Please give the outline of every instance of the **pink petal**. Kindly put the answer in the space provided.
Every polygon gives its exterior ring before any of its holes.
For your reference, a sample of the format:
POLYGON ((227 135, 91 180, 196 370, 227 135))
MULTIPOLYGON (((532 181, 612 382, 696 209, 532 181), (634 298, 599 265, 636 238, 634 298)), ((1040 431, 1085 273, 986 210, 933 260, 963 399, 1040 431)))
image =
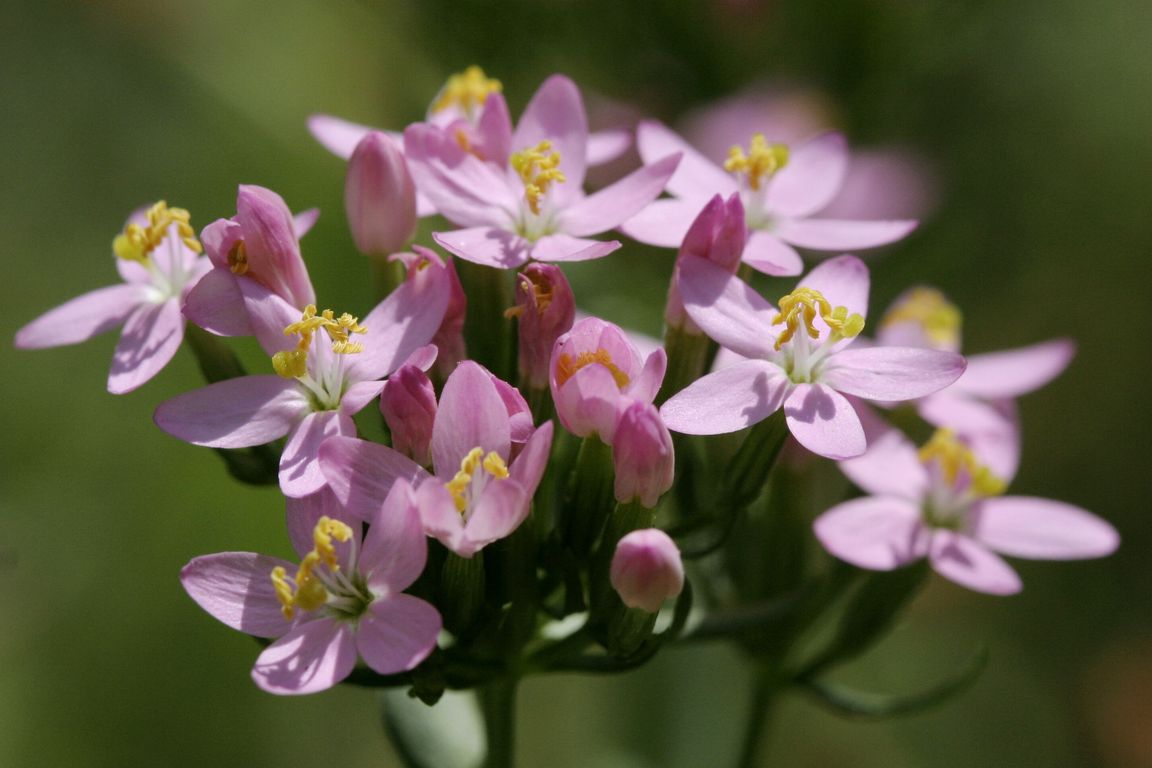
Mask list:
POLYGON ((618 158, 626 152, 631 145, 632 139, 630 131, 623 129, 609 129, 589 134, 586 156, 588 167, 603 165, 618 158))
POLYGON ((361 548, 360 569, 367 577, 369 586, 375 593, 392 595, 405 589, 417 579, 424 568, 427 557, 427 546, 414 490, 406 479, 398 479, 383 504, 379 506, 370 520, 370 526, 361 548))
POLYGON ((528 256, 533 259, 545 262, 572 262, 598 259, 620 248, 619 241, 600 241, 574 237, 560 233, 543 236, 530 246, 528 256))
POLYGON ((676 199, 663 199, 654 201, 637 214, 619 226, 619 229, 630 237, 642 243, 660 247, 678 248, 684 239, 692 223, 707 201, 694 197, 686 200, 676 199))
POLYGON ((988 594, 1003 595, 1015 594, 1021 590, 1022 586, 1018 575, 1005 561, 970 538, 950 531, 937 530, 933 536, 930 549, 930 556, 933 568, 939 573, 954 582, 970 589, 988 594))
POLYGON ((673 195, 699 201, 696 212, 712 194, 728 195, 739 190, 736 181, 717 164, 706 158, 677 134, 657 121, 642 121, 637 128, 637 145, 641 158, 647 163, 675 153, 682 153, 682 159, 676 172, 668 182, 667 188, 673 195))
POLYGON ((642 210, 662 193, 667 182, 679 162, 679 155, 672 155, 646 165, 626 176, 622 179, 575 203, 562 212, 560 228, 567 234, 579 237, 597 234, 615 228, 642 210))
POLYGON ((1015 402, 1008 400, 989 402, 971 399, 953 386, 916 402, 916 407, 923 418, 934 426, 951 428, 963 438, 982 464, 986 466, 1000 479, 1009 482, 1015 475, 1019 465, 1020 450, 1019 417, 1015 402))
POLYGON ((511 222, 512 212, 519 210, 519 203, 505 175, 497 168, 464 151, 452 138, 433 126, 418 124, 407 127, 404 137, 404 150, 411 174, 418 188, 439 212, 455 224, 463 227, 502 226, 511 222))
POLYGON ((586 113, 578 88, 568 77, 553 74, 540 86, 525 109, 516 127, 511 144, 513 152, 536 146, 541 141, 548 140, 560 157, 560 168, 567 179, 564 183, 556 185, 549 194, 554 202, 564 204, 581 194, 586 173, 588 132, 586 113))
POLYGON ((254 334, 245 305, 244 298, 235 276, 228 269, 214 268, 198 281, 186 296, 183 311, 186 318, 199 327, 221 336, 246 336, 254 334))
POLYGON ((787 163, 771 180, 766 190, 766 209, 775 216, 803 218, 820 210, 832 200, 841 187, 848 162, 848 150, 843 136, 835 133, 829 133, 813 138, 792 151, 787 163))
POLYGON ((1102 557, 1113 553, 1119 545, 1119 534, 1110 524, 1087 511, 1072 505, 1043 498, 1009 496, 988 499, 981 503, 973 518, 971 536, 1001 554, 1030 559, 1065 560, 1102 557))
POLYGON ((591 364, 578 370, 554 392, 557 413, 565 427, 575 435, 582 437, 598 434, 604 442, 610 444, 614 435, 617 418, 623 397, 612 373, 603 365, 591 364))
POLYGON ((888 497, 864 497, 839 504, 818 517, 814 524, 815 534, 827 551, 836 557, 859 567, 877 570, 892 570, 926 556, 928 549, 929 535, 922 525, 918 506, 908 500, 888 497))
POLYGON ((426 471, 410 459, 389 447, 350 437, 332 437, 320 446, 319 456, 321 467, 329 486, 353 517, 368 521, 372 519, 387 497, 395 480, 402 478, 414 483, 429 475, 426 471))
POLYGON ((833 307, 844 306, 851 312, 867 317, 870 278, 868 268, 857 256, 843 255, 825 261, 816 266, 800 281, 799 285, 820 291, 833 307))
POLYGON ((352 385, 341 395, 339 412, 350 416, 357 413, 379 396, 385 385, 386 381, 364 381, 352 385))
POLYGON ((454 255, 477 264, 502 269, 515 269, 528 261, 531 244, 523 238, 505 230, 488 227, 476 227, 446 232, 434 232, 432 236, 436 242, 454 255))
POLYGON ((518 483, 530 497, 534 494, 541 480, 549 459, 554 430, 553 423, 549 421, 541 425, 532 435, 525 444, 523 449, 509 468, 510 477, 518 483))
POLYGON ((876 437, 869 436, 867 450, 862 455, 839 462, 839 467, 852 482, 867 493, 877 496, 895 497, 911 501, 922 499, 928 486, 928 475, 920 460, 916 446, 897 429, 890 429, 876 437))
POLYGON ((279 637, 289 629, 290 623, 284 616, 270 576, 274 568, 283 567, 289 573, 295 573, 296 565, 278 558, 243 552, 227 552, 194 558, 180 572, 181 583, 190 596, 207 612, 229 627, 259 637, 279 637))
POLYGON ((462 459, 474 448, 480 447, 485 454, 493 450, 506 460, 509 455, 510 445, 509 418, 504 404, 487 371, 474 362, 466 361, 458 366, 449 377, 443 388, 433 429, 431 447, 437 475, 450 479, 459 470, 462 459))
POLYGON ((271 693, 292 695, 312 693, 327 689, 346 678, 356 665, 357 655, 351 624, 324 618, 302 622, 262 652, 252 670, 252 678, 262 689, 271 693))
POLYGON ((14 343, 18 349, 38 349, 79 343, 121 325, 131 313, 148 300, 150 292, 146 286, 135 284, 118 284, 83 294, 49 311, 26 325, 17 332, 14 343))
POLYGON ((658 348, 649 354, 641 371, 632 381, 625 391, 630 397, 646 403, 652 403, 660 389, 667 367, 667 354, 663 348, 658 348))
POLYGON ((293 228, 297 239, 301 238, 309 232, 318 220, 320 213, 319 208, 310 208, 293 215, 293 228))
POLYGON ((277 352, 295 348, 298 338, 284 334, 285 328, 301 319, 302 309, 293 306, 286 300, 262 284, 250 279, 240 279, 235 282, 243 298, 244 310, 247 315, 252 333, 268 356, 274 356, 277 352))
POLYGON ((685 256, 679 260, 677 286, 688 314, 707 335, 722 346, 749 358, 765 358, 774 353, 775 335, 770 328, 777 311, 746 283, 717 265, 695 256, 685 256))
POLYGON ((878 401, 899 401, 919 398, 940 390, 957 380, 964 371, 965 361, 962 356, 952 353, 924 349, 893 347, 875 347, 863 349, 847 349, 832 354, 820 376, 822 381, 840 392, 878 401))
POLYGON ((319 519, 324 516, 347 523, 358 531, 360 527, 360 519, 348 513, 331 488, 326 486, 317 492, 301 498, 285 497, 285 517, 288 534, 294 550, 301 559, 315 547, 314 530, 319 519))
POLYGON ((890 220, 866 221, 823 219, 789 219, 778 222, 775 232, 780 238, 796 246, 826 251, 836 251, 872 248, 901 240, 914 230, 918 223, 914 220, 890 220))
POLYGON ((772 276, 789 276, 799 274, 803 269, 803 263, 799 255, 793 248, 771 233, 763 230, 754 230, 750 234, 741 260, 759 271, 772 276))
POLYGON ((1014 398, 1033 391, 1048 383, 1065 370, 1075 353, 1075 343, 1067 339, 1059 339, 1018 349, 968 356, 968 368, 956 383, 956 388, 980 397, 991 399, 1014 398))
POLYGON ((113 355, 112 364, 107 384, 108 391, 114 394, 121 394, 134 390, 154 377, 175 355, 183 340, 184 322, 177 299, 170 299, 162 303, 143 305, 129 317, 113 355))
MULTIPOLYGON (((491 481, 478 498, 474 500, 473 505, 464 529, 466 543, 464 549, 476 552, 493 542, 504 538, 512 533, 526 518, 530 510, 530 497, 516 481, 509 479, 491 481)), ((458 552, 464 556, 470 556, 462 552, 458 552)))
POLYGON ((406 594, 396 594, 389 598, 375 601, 360 621, 356 636, 357 649, 369 667, 381 674, 392 674, 412 669, 427 657, 435 647, 442 624, 440 615, 431 604, 406 594))
POLYGON ((456 507, 453 499, 440 478, 430 477, 420 482, 416 489, 416 498, 420 511, 423 528, 426 534, 436 539, 447 548, 464 557, 469 558, 473 556, 476 550, 464 535, 464 521, 456 507))
POLYGON ((789 430, 798 442, 813 453, 837 460, 850 458, 861 455, 866 450, 866 440, 859 418, 848 401, 832 388, 821 384, 798 384, 788 395, 784 404, 784 410, 789 430))
POLYGON ((284 436, 312 409, 294 380, 287 380, 275 375, 259 376, 247 376, 220 382, 182 394, 159 405, 154 416, 155 423, 164 431, 182 440, 199 445, 224 448, 237 448, 261 445, 284 436))
POLYGON ((316 492, 324 487, 326 481, 319 462, 319 447, 327 438, 338 436, 355 436, 356 430, 351 418, 336 411, 321 411, 307 414, 290 434, 279 463, 279 481, 281 492, 290 497, 300 498, 316 492))
POLYGON ((790 384, 782 370, 774 364, 761 360, 746 360, 705 376, 669 399, 659 410, 669 430, 690 434, 719 434, 737 431, 755 424, 780 408, 790 384))
POLYGON ((361 139, 370 132, 377 129, 328 115, 317 114, 309 117, 307 121, 308 129, 315 139, 331 152, 344 159, 348 160, 361 139))

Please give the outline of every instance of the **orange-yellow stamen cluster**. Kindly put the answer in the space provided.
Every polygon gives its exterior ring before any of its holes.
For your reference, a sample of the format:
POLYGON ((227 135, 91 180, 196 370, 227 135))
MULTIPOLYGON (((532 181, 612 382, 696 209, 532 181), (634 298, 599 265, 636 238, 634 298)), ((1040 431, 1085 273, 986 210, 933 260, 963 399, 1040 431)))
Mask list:
POLYGON ((822 293, 814 289, 801 287, 780 299, 780 310, 772 321, 772 325, 785 324, 787 328, 776 338, 775 349, 780 350, 783 344, 791 340, 802 323, 810 339, 819 338, 819 332, 813 324, 818 314, 832 331, 832 339, 854 338, 863 330, 865 320, 860 314, 852 313, 844 306, 832 307, 822 293))
POLYGON ((881 322, 881 327, 888 327, 904 323, 914 323, 920 326, 932 341, 941 345, 953 347, 958 346, 963 317, 958 307, 947 300, 943 293, 936 289, 927 287, 918 287, 911 290, 885 314, 881 322))
MULTIPOLYGON (((519 273, 518 278, 526 291, 530 291, 534 296, 534 306, 537 313, 542 314, 549 308, 554 296, 554 287, 548 279, 539 274, 519 273)), ((527 306, 517 305, 508 309, 503 313, 506 318, 520 317, 523 313, 527 306)))
POLYGON ((475 109, 483 104, 490 93, 502 92, 502 83, 498 80, 487 77, 481 67, 472 65, 463 72, 452 75, 448 80, 431 108, 433 112, 439 112, 451 106, 457 106, 470 118, 475 109))
POLYGON ((605 367, 611 374, 617 386, 622 389, 630 383, 630 377, 616 365, 611 356, 606 350, 600 348, 594 351, 581 352, 574 358, 567 353, 561 354, 557 362, 557 386, 563 386, 577 371, 591 364, 598 364, 605 367))
POLYGON ((306 374, 307 351, 316 332, 321 329, 327 333, 332 343, 332 350, 338 354, 350 354, 362 352, 362 344, 350 340, 350 334, 365 334, 368 329, 358 324, 358 318, 346 313, 337 318, 329 308, 317 315, 316 305, 308 305, 305 309, 301 320, 287 326, 283 331, 286 336, 299 335, 300 339, 295 349, 276 353, 272 358, 273 366, 277 373, 284 378, 297 378, 306 374))
POLYGON ((785 144, 769 144, 762 133, 757 133, 752 137, 747 153, 740 145, 733 145, 729 150, 728 157, 724 164, 724 169, 732 173, 745 174, 751 190, 759 190, 765 180, 770 178, 788 163, 789 149, 785 144))
POLYGON ((935 463, 948 484, 955 484, 962 472, 969 481, 973 494, 983 497, 999 495, 1006 489, 1006 483, 991 472, 989 468, 979 463, 970 449, 956 437, 955 433, 949 429, 938 429, 933 436, 919 451, 919 459, 925 464, 935 463))
POLYGON ((468 501, 467 491, 478 468, 482 469, 495 479, 506 479, 509 475, 507 467, 501 456, 493 450, 485 456, 482 447, 474 447, 464 458, 461 462, 460 469, 453 479, 444 485, 453 498, 457 511, 462 514, 467 511, 468 501))
POLYGON ((114 238, 113 247, 115 255, 121 259, 146 263, 151 253, 157 248, 167 235, 170 227, 176 225, 178 234, 185 245, 197 253, 201 253, 202 249, 190 224, 190 214, 186 209, 168 207, 165 201, 159 201, 147 211, 147 225, 132 223, 128 224, 123 232, 114 238))
POLYGON ((525 197, 532 212, 538 215, 540 212, 539 201, 548 191, 552 184, 566 182, 566 177, 559 167, 561 160, 560 154, 552 149, 551 141, 545 140, 532 147, 513 153, 510 158, 510 164, 519 175, 525 186, 525 197))
POLYGON ((318 520, 313 532, 314 547, 301 561, 294 579, 289 580, 285 568, 279 565, 272 570, 271 579, 285 618, 293 619, 297 608, 311 612, 327 602, 328 590, 315 573, 315 569, 322 565, 335 572, 341 569, 336 555, 334 542, 346 542, 352 539, 353 533, 351 528, 343 522, 323 516, 318 520))

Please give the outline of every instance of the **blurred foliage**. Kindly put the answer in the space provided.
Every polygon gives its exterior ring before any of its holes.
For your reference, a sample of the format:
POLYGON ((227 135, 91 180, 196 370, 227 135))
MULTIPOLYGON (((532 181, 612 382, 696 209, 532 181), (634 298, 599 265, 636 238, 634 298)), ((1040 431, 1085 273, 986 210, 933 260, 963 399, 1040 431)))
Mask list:
MULTIPOLYGON (((791 83, 824 91, 854 145, 903 144, 927 158, 942 186, 939 209, 913 237, 875 258, 873 306, 881 307, 911 281, 940 284, 966 311, 966 350, 987 352, 1066 334, 1079 340, 1079 356, 1064 378, 1024 401, 1025 454, 1014 492, 1066 498, 1116 523, 1125 539, 1120 554, 1104 562, 1020 565, 1027 589, 1016 599, 984 598, 935 579, 893 637, 838 677, 866 690, 916 691, 983 642, 991 649, 990 669, 959 701, 915 718, 872 725, 837 719, 796 696, 787 701, 774 728, 773 764, 793 766, 1152 766, 1152 702, 1129 682, 1152 679, 1152 527, 1148 522, 1150 431, 1148 341, 1128 331, 1152 326, 1152 222, 1146 203, 1152 168, 1152 5, 1129 0, 980 2, 731 0, 624 3, 612 0, 323 1, 17 0, 8 4, 0 68, 4 305, 0 337, 63 300, 116 279, 108 245, 130 209, 161 197, 191 210, 198 227, 233 212, 236 184, 259 183, 277 189, 295 209, 319 205, 325 213, 304 246, 320 294, 336 307, 367 306, 371 286, 342 220, 343 165, 310 140, 303 121, 313 111, 395 128, 418 118, 445 75, 476 62, 503 80, 515 111, 549 72, 564 71, 602 101, 673 122, 688 110, 757 82, 791 83)), ((151 427, 150 408, 199 382, 187 354, 140 392, 116 399, 102 391, 113 337, 76 347, 35 353, 1 352, 10 387, 3 403, 0 563, 0 766, 310 764, 379 765, 388 751, 372 693, 346 689, 297 700, 261 694, 246 676, 258 646, 203 614, 178 586, 178 569, 194 555, 230 549, 288 554, 277 493, 230 484, 214 454, 179 443, 151 427)), ((521 703, 524 766, 719 766, 734 757, 747 676, 729 648, 673 650, 628 678, 531 680, 521 703)), ((584 307, 655 334, 671 257, 630 246, 604 262, 571 270, 584 307)))

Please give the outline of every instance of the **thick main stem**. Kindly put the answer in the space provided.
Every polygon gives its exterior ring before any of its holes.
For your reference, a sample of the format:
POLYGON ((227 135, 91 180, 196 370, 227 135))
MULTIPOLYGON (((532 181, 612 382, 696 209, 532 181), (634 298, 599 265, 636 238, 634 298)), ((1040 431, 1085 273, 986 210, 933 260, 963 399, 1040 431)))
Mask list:
POLYGON ((478 695, 484 718, 487 743, 487 752, 483 768, 512 768, 515 764, 515 724, 516 696, 519 679, 510 676, 499 678, 479 688, 478 695))
POLYGON ((738 768, 757 768, 765 734, 770 724, 771 716, 779 695, 783 691, 784 681, 778 677, 776 668, 766 665, 761 665, 756 678, 752 699, 746 718, 741 752, 738 768))

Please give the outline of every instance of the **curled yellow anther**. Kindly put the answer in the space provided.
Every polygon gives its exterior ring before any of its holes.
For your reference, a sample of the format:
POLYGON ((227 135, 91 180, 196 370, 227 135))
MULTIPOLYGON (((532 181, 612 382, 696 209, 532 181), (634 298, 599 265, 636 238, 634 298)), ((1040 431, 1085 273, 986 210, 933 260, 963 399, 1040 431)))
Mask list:
POLYGON ((197 253, 203 251, 190 224, 190 215, 187 210, 179 208, 169 208, 164 201, 159 201, 147 211, 147 226, 131 223, 126 226, 124 231, 114 239, 113 248, 115 255, 119 258, 143 263, 147 261, 151 253, 163 241, 169 230, 170 226, 175 225, 179 236, 185 245, 197 253))
POLYGON ((562 386, 579 370, 591 364, 598 364, 604 366, 611 374, 617 386, 622 389, 630 383, 630 377, 616 365, 608 351, 599 348, 594 351, 581 352, 574 358, 566 353, 561 354, 557 362, 557 385, 562 386))
POLYGON ((301 320, 288 325, 283 331, 286 336, 299 335, 300 339, 295 349, 276 353, 272 358, 273 366, 277 373, 285 378, 298 378, 306 373, 307 350, 317 330, 323 329, 330 339, 333 351, 338 354, 349 354, 361 352, 363 348, 362 344, 350 340, 350 334, 366 334, 367 328, 358 324, 359 319, 345 312, 337 319, 332 310, 326 309, 318 315, 316 305, 308 305, 304 310, 301 320))
POLYGON ((792 339, 802 325, 809 337, 815 339, 819 337, 819 332, 814 325, 815 317, 820 316, 832 331, 831 340, 856 337, 863 329, 865 321, 860 314, 852 313, 844 306, 832 307, 820 291, 805 287, 799 287, 789 294, 780 299, 780 308, 778 314, 772 319, 772 325, 783 324, 787 327, 777 338, 775 348, 779 351, 783 344, 792 339))
POLYGON ((498 80, 487 77, 481 67, 474 65, 461 72, 450 76, 431 108, 432 112, 439 112, 451 106, 457 106, 470 118, 476 108, 483 104, 489 94, 502 91, 502 83, 498 80))
POLYGON ((462 514, 467 511, 468 501, 467 489, 470 485, 478 469, 485 471, 495 479, 506 479, 509 475, 507 467, 502 457, 496 451, 491 451, 485 456, 482 447, 475 447, 462 459, 459 471, 455 475, 445 486, 452 497, 457 511, 462 514))
POLYGON ((513 153, 510 158, 510 164, 519 175, 525 185, 525 197, 533 214, 540 214, 539 202, 541 198, 546 194, 553 183, 563 183, 567 179, 559 167, 561 160, 560 154, 552 149, 551 141, 544 140, 532 147, 513 153))
POLYGON ((888 327, 903 323, 914 323, 920 326, 932 341, 943 346, 955 348, 959 345, 962 322, 962 315, 958 307, 952 303, 937 289, 922 286, 910 290, 895 304, 891 307, 881 320, 881 327, 888 327))
POLYGON ((307 611, 315 610, 327 601, 329 591, 315 573, 316 567, 325 566, 332 572, 340 569, 333 541, 346 542, 352 539, 353 532, 349 525, 322 515, 316 523, 313 533, 314 549, 303 556, 294 578, 289 580, 286 570, 281 566, 274 567, 270 575, 277 598, 281 604, 285 618, 292 619, 297 608, 307 611))
POLYGON ((238 240, 231 250, 227 253, 227 260, 231 273, 238 275, 245 275, 248 271, 248 261, 246 251, 246 247, 243 240, 238 240))
POLYGON ((984 497, 999 495, 1006 489, 1006 483, 985 466, 980 463, 970 449, 956 437, 955 433, 949 429, 939 429, 919 451, 919 458, 924 464, 935 463, 946 481, 950 484, 955 484, 962 471, 969 480, 971 489, 976 495, 984 497))
POLYGON ((747 152, 738 145, 733 145, 729 150, 728 157, 724 163, 725 170, 734 173, 744 173, 752 190, 759 190, 764 180, 770 178, 788 163, 789 149, 785 144, 768 144, 762 133, 757 133, 752 138, 747 152))

